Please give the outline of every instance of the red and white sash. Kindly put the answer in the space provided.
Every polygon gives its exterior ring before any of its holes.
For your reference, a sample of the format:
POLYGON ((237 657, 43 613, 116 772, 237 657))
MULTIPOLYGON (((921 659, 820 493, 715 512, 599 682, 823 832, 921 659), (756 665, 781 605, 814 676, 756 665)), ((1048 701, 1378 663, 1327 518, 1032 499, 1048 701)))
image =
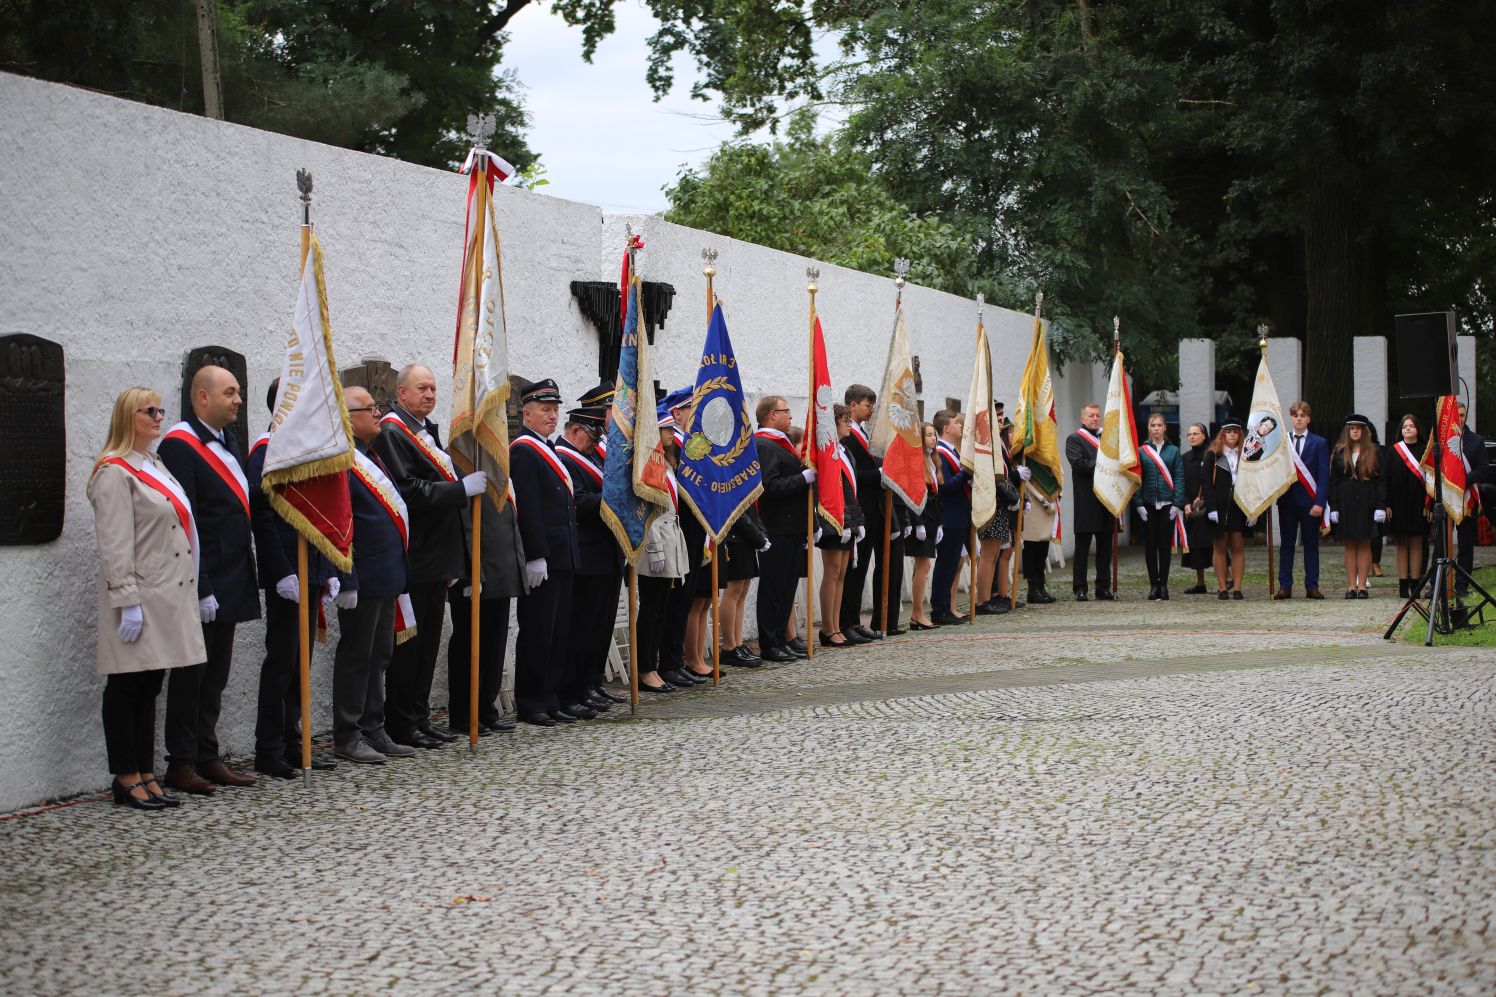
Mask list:
POLYGON ((838 445, 838 456, 843 472, 843 476, 850 485, 852 490, 853 497, 857 497, 857 484, 855 476, 855 471, 849 455, 844 447, 838 445))
POLYGON ((602 472, 586 455, 569 447, 557 445, 556 453, 568 458, 569 462, 601 487, 603 482, 602 472))
POLYGON ((247 479, 237 460, 216 440, 208 444, 203 443, 189 423, 184 421, 175 426, 165 434, 165 439, 176 439, 189 445, 194 451, 222 480, 239 501, 246 516, 250 516, 247 479))
POLYGON ((139 470, 123 458, 111 456, 103 462, 120 466, 145 484, 165 497, 171 505, 184 532, 187 536, 196 575, 199 561, 199 540, 189 499, 176 481, 164 470, 156 467, 151 459, 145 459, 139 470))
POLYGON ((1432 473, 1423 468, 1417 458, 1412 454, 1411 450, 1403 440, 1395 444, 1394 449, 1413 476, 1424 481, 1431 486, 1433 478, 1432 473))
POLYGON ((851 423, 851 433, 858 441, 864 450, 871 454, 869 439, 865 431, 856 423, 851 423))
MULTIPOLYGON (((959 457, 953 447, 944 440, 938 440, 934 451, 944 459, 948 467, 947 478, 961 472, 961 467, 959 457)), ((968 499, 971 495, 971 486, 969 482, 964 488, 968 499)))
MULTIPOLYGON (((391 519, 401 537, 403 545, 408 549, 408 510, 396 487, 373 460, 355 449, 355 462, 349 471, 369 491, 391 519)), ((408 593, 402 593, 396 598, 395 613, 395 643, 400 644, 415 636, 416 628, 412 602, 408 593)))
POLYGON ((414 433, 397 413, 392 412, 384 415, 380 421, 382 426, 397 429, 405 435, 440 472, 447 480, 455 482, 459 480, 450 458, 445 452, 429 443, 429 435, 414 433))
POLYGON ((1290 446, 1290 452, 1299 482, 1309 495, 1311 500, 1315 504, 1319 504, 1319 494, 1317 482, 1303 461, 1301 455, 1296 447, 1290 446))
POLYGON ((1080 427, 1076 432, 1081 438, 1095 449, 1099 450, 1100 444, 1100 438, 1092 434, 1089 430, 1084 427, 1080 427))
POLYGON ((757 430, 754 434, 756 440, 773 442, 781 447, 798 461, 801 460, 801 455, 783 432, 775 429, 765 427, 757 430))
POLYGON ((1172 476, 1166 463, 1162 459, 1160 453, 1150 441, 1144 443, 1140 448, 1143 454, 1149 457, 1155 468, 1160 474, 1165 484, 1172 492, 1175 487, 1172 476))
POLYGON ((606 435, 597 440, 594 448, 599 457, 605 462, 606 460, 606 435))
POLYGON ((544 442, 536 437, 527 435, 521 435, 511 442, 511 450, 516 447, 526 447, 539 455, 563 483, 570 494, 574 494, 574 485, 569 472, 553 450, 544 442))

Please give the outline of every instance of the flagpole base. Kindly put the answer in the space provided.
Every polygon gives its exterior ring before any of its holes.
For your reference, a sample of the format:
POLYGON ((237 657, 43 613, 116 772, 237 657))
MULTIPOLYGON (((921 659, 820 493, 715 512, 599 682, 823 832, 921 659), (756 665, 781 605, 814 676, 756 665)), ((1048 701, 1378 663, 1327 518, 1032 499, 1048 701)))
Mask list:
POLYGON ((302 780, 304 789, 310 789, 311 785, 311 778, 312 768, 302 768, 302 780))

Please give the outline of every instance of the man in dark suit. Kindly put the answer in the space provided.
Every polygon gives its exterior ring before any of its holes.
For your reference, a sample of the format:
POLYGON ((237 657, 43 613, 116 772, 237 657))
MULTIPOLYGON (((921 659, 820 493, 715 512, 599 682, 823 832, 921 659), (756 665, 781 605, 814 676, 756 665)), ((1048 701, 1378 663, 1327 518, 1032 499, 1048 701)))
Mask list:
POLYGON ((343 390, 356 447, 355 465, 348 473, 354 526, 353 565, 335 598, 340 635, 334 658, 333 684, 335 753, 340 757, 361 764, 382 763, 392 757, 416 756, 416 748, 394 742, 385 731, 385 675, 401 625, 407 637, 414 620, 398 620, 397 601, 406 593, 409 514, 401 495, 370 443, 380 434, 379 410, 370 392, 354 385, 343 390))
POLYGON ((238 380, 227 370, 210 364, 196 373, 191 386, 192 415, 168 432, 157 448, 160 458, 188 495, 199 533, 200 557, 197 586, 207 660, 200 665, 170 670, 164 740, 168 761, 167 785, 188 793, 209 795, 216 784, 226 786, 252 785, 255 778, 230 771, 221 759, 216 729, 231 662, 236 623, 259 618, 260 608, 252 546, 249 488, 233 436, 223 431, 236 417, 242 402, 238 380))
MULTIPOLYGON (((288 779, 295 778, 300 769, 300 708, 298 607, 299 585, 297 566, 298 532, 271 506, 260 484, 270 434, 268 430, 252 443, 247 468, 254 540, 258 557, 258 572, 265 595, 265 656, 259 679, 255 736, 255 769, 266 775, 288 779)), ((340 583, 330 562, 314 547, 308 544, 308 625, 310 633, 316 633, 319 600, 325 591, 336 597, 340 583)), ((279 384, 276 378, 267 390, 267 408, 274 413, 279 384)), ((313 757, 313 768, 332 768, 333 763, 313 757)))
MULTIPOLYGON (((1467 421, 1468 409, 1462 402, 1458 407, 1461 430, 1462 455, 1465 461, 1467 470, 1466 516, 1456 528, 1457 548, 1457 565, 1468 574, 1473 571, 1474 548, 1477 544, 1479 515, 1475 507, 1475 502, 1480 493, 1480 486, 1487 482, 1490 471, 1488 458, 1483 438, 1468 427, 1467 421)), ((1464 596, 1468 590, 1468 584, 1463 577, 1456 576, 1455 590, 1457 595, 1464 596)))
POLYGON ((960 568, 961 556, 971 529, 972 509, 970 487, 971 475, 960 465, 959 448, 965 422, 961 413, 941 409, 931 420, 937 434, 935 461, 940 480, 938 491, 942 514, 942 523, 936 549, 936 561, 933 573, 931 595, 932 621, 938 625, 965 624, 969 617, 955 614, 952 604, 952 591, 960 568))
MULTIPOLYGON (((1319 584, 1319 533, 1329 481, 1329 448, 1326 439, 1308 431, 1313 409, 1306 401, 1298 400, 1290 406, 1291 432, 1287 441, 1295 456, 1296 482, 1277 501, 1281 538, 1278 567, 1279 585, 1273 599, 1292 599, 1293 568, 1296 542, 1302 542, 1304 557, 1304 581, 1306 598, 1323 599, 1319 584)), ((1187 502, 1195 496, 1186 496, 1187 502)))
MULTIPOLYGON (((864 537, 856 546, 857 556, 847 570, 839 621, 840 630, 852 640, 870 641, 883 639, 886 617, 896 620, 897 611, 890 615, 878 607, 884 570, 885 502, 891 500, 882 484, 881 461, 871 453, 866 421, 871 418, 876 402, 876 392, 866 385, 854 384, 846 389, 844 396, 851 424, 850 431, 840 442, 853 462, 858 498, 866 525, 864 537), (873 576, 874 627, 862 626, 861 610, 866 590, 866 581, 875 557, 877 561, 873 576)), ((888 559, 893 569, 889 582, 890 602, 901 600, 903 553, 903 520, 896 508, 891 521, 888 559)))
POLYGON ((1080 416, 1081 427, 1066 440, 1066 455, 1072 474, 1074 552, 1072 566, 1072 587, 1076 601, 1087 601, 1087 568, 1092 543, 1096 548, 1095 577, 1097 600, 1112 600, 1111 575, 1113 518, 1094 493, 1094 475, 1099 451, 1102 410, 1096 403, 1089 403, 1082 408, 1080 416))
POLYGON ((467 557, 461 515, 470 498, 486 491, 486 474, 479 470, 460 478, 441 445, 438 426, 427 418, 436 405, 435 377, 429 368, 415 363, 402 369, 397 380, 395 402, 381 420, 381 431, 370 443, 409 510, 408 589, 416 630, 414 638, 397 645, 391 657, 386 686, 386 731, 395 742, 419 748, 439 748, 457 736, 432 726, 429 698, 439 649, 448 587, 463 576, 463 564, 467 557))
POLYGON ((524 553, 527 593, 518 600, 519 633, 516 649, 515 697, 520 721, 545 728, 581 719, 561 702, 572 628, 576 624, 571 603, 579 547, 573 478, 548 439, 558 425, 561 395, 555 381, 547 379, 525 385, 521 390, 523 430, 511 443, 510 471, 524 553))
POLYGON ((800 567, 805 564, 808 515, 806 496, 817 475, 813 468, 803 468, 798 453, 786 434, 791 424, 791 411, 784 396, 763 397, 756 409, 757 430, 755 434, 763 477, 763 490, 757 505, 771 546, 760 555, 760 573, 756 612, 761 660, 784 663, 793 662, 805 656, 789 648, 785 633, 793 608, 800 567))

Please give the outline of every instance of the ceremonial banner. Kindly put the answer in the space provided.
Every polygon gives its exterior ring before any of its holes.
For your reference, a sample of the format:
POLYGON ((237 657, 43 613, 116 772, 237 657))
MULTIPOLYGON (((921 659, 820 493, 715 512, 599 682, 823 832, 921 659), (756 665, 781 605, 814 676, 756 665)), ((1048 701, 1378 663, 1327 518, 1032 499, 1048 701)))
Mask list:
POLYGON ((884 484, 917 512, 923 510, 927 498, 922 431, 906 324, 900 307, 896 314, 883 381, 879 391, 870 434, 870 451, 883 459, 882 469, 884 484))
POLYGON ((824 340, 820 319, 815 319, 813 343, 813 364, 814 394, 808 406, 803 441, 803 462, 816 470, 817 480, 815 485, 818 510, 838 532, 843 528, 845 513, 845 498, 842 486, 842 472, 834 414, 834 401, 824 340))
POLYGON ((992 387, 991 357, 984 327, 979 322, 973 370, 967 401, 968 422, 961 441, 960 452, 961 465, 972 474, 971 496, 972 504, 972 524, 980 529, 997 514, 996 476, 999 467, 1004 466, 998 452, 1002 447, 994 445, 994 435, 997 423, 992 387))
POLYGON ((1284 430, 1285 422, 1276 390, 1264 354, 1259 363, 1241 453, 1242 457, 1234 487, 1234 499, 1248 519, 1254 519, 1263 513, 1297 481, 1291 446, 1284 430))
POLYGON ((1452 521, 1458 525, 1466 515, 1467 480, 1466 461, 1463 452, 1463 440, 1458 413, 1458 402, 1456 396, 1441 396, 1438 402, 1434 432, 1419 464, 1425 470, 1425 493, 1436 500, 1441 500, 1452 521), (1436 438, 1441 445, 1442 496, 1435 496, 1432 451, 1432 444, 1436 438))
POLYGON ((291 330, 281 371, 262 476, 262 487, 272 507, 341 571, 350 571, 353 523, 347 471, 354 463, 354 446, 332 346, 321 246, 312 234, 308 260, 303 269, 291 330))
POLYGON ((1032 475, 1030 482, 1047 499, 1054 499, 1063 487, 1063 467, 1055 409, 1044 322, 1036 314, 1032 344, 1020 383, 1020 391, 1015 414, 1015 430, 1011 453, 1015 459, 1025 458, 1032 475))
POLYGON ((648 525, 663 508, 674 507, 655 412, 652 365, 647 336, 642 333, 642 285, 635 274, 626 285, 626 316, 621 343, 619 369, 608 422, 607 451, 611 456, 604 464, 602 516, 617 538, 629 562, 635 561, 640 553, 648 525))
POLYGON ((680 484, 680 492, 703 525, 712 543, 720 543, 742 512, 757 499, 762 490, 762 474, 754 433, 754 422, 749 415, 736 360, 720 303, 712 311, 686 425, 680 428, 686 436, 676 474, 680 484))
POLYGON ((510 393, 505 307, 500 258, 500 244, 492 198, 493 173, 476 169, 471 173, 467 203, 466 238, 460 286, 458 317, 454 350, 452 413, 448 437, 452 459, 461 475, 480 470, 487 474, 487 495, 500 510, 508 496, 509 448, 505 403, 510 393))
POLYGON ((1137 430, 1123 354, 1117 352, 1111 372, 1104 412, 1102 435, 1095 468, 1093 492, 1114 518, 1124 516, 1129 500, 1140 485, 1141 473, 1137 430))

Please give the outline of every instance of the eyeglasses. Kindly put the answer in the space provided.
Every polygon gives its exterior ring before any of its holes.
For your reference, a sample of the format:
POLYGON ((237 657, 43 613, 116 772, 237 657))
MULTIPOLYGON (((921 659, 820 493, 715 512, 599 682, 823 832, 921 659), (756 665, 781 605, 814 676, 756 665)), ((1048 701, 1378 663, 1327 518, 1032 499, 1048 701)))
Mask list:
POLYGON ((362 412, 377 413, 379 410, 379 406, 375 405, 371 405, 353 408, 349 408, 348 411, 351 414, 357 412, 362 412))
POLYGON ((151 406, 135 410, 139 413, 147 414, 150 418, 164 418, 167 414, 166 408, 151 406))
POLYGON ((770 411, 774 413, 790 413, 792 410, 789 408, 776 408, 770 411))

